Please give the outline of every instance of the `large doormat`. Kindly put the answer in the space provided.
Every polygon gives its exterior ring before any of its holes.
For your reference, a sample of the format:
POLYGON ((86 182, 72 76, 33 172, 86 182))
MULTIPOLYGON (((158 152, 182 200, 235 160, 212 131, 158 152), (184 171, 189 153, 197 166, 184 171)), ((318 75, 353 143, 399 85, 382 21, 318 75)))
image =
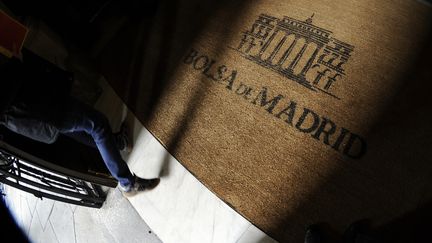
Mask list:
POLYGON ((143 123, 177 159, 214 193, 257 226, 281 242, 302 242, 306 226, 324 221, 340 233, 353 221, 369 217, 376 226, 383 226, 432 199, 432 161, 430 99, 431 78, 429 58, 418 59, 428 41, 432 10, 419 1, 315 1, 309 0, 277 1, 185 1, 162 1, 154 16, 133 17, 98 56, 100 67, 114 88, 143 123))

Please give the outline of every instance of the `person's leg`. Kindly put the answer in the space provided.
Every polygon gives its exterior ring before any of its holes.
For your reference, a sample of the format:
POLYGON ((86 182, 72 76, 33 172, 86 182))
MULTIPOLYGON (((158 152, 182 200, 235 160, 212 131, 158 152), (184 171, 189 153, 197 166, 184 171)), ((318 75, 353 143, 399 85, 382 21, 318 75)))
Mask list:
MULTIPOLYGON (((132 147, 129 143, 129 139, 127 131, 126 125, 123 124, 120 131, 113 133, 114 138, 117 148, 119 151, 123 151, 130 152, 132 148, 132 147)), ((72 133, 65 133, 63 134, 67 136, 78 142, 87 146, 98 149, 92 137, 85 132, 74 132, 72 133)))
POLYGON ((103 114, 91 107, 81 102, 71 98, 67 105, 65 107, 60 113, 58 118, 53 125, 57 127, 60 132, 66 134, 84 132, 90 135, 93 139, 109 171, 119 182, 123 188, 130 188, 134 183, 134 177, 130 171, 126 163, 122 158, 119 152, 113 136, 111 128, 107 119, 103 114))
POLYGON ((72 133, 62 133, 66 136, 84 145, 97 149, 97 146, 91 136, 84 132, 76 132, 72 133))

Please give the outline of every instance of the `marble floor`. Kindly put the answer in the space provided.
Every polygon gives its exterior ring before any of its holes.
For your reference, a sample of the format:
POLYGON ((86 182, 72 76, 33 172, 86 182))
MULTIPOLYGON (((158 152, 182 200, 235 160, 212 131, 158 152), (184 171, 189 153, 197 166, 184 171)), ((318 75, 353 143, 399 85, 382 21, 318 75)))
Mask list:
POLYGON ((131 242, 140 243, 144 242, 149 243, 160 243, 161 241, 139 215, 129 202, 123 196, 119 190, 115 189, 109 191, 107 199, 104 205, 101 209, 96 209, 78 206, 48 199, 41 200, 33 195, 6 185, 4 192, 6 204, 16 221, 18 226, 27 237, 31 243, 78 243, 82 242, 95 243, 116 243, 131 242))

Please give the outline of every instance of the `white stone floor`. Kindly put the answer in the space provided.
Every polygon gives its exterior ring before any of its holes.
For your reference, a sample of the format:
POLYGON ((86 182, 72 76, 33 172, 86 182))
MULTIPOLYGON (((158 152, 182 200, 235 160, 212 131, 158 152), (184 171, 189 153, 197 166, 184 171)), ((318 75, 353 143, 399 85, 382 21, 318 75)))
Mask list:
POLYGON ((149 243, 160 243, 159 238, 154 234, 146 223, 141 218, 133 207, 122 195, 118 189, 110 190, 108 197, 104 205, 101 209, 88 208, 46 199, 41 200, 33 195, 11 187, 6 186, 5 190, 6 198, 6 204, 16 220, 18 225, 31 242, 38 243, 75 243, 86 242, 90 243, 133 242, 140 243, 144 242, 149 243))

